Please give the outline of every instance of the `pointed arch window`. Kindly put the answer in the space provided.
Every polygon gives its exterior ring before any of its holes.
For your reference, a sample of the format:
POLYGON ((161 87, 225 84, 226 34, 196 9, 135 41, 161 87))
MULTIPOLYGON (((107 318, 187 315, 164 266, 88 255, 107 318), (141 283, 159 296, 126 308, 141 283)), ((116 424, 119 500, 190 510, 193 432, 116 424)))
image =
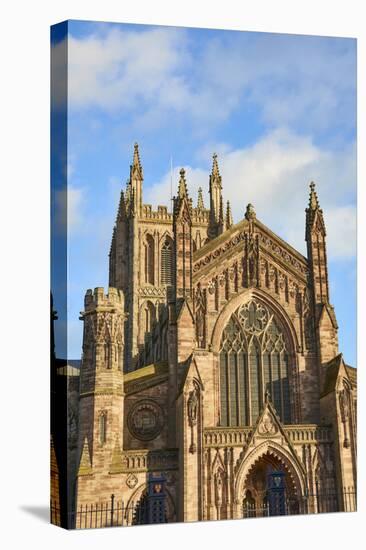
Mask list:
POLYGON ((144 320, 143 318, 144 324, 145 334, 151 332, 152 330, 153 324, 155 320, 155 308, 151 301, 147 301, 144 308, 144 320))
POLYGON ((284 423, 291 423, 292 399, 289 380, 289 362, 290 346, 286 343, 286 339, 280 322, 269 308, 254 299, 247 303, 240 306, 231 316, 223 332, 221 341, 219 366, 220 386, 220 422, 222 426, 237 426, 254 425, 263 406, 266 392, 270 393, 272 401, 279 416, 284 423))
POLYGON ((145 271, 145 282, 149 284, 154 284, 154 265, 155 267, 154 258, 154 240, 152 236, 148 234, 145 239, 144 248, 145 259, 144 263, 145 271))
POLYGON ((173 272, 173 243, 171 237, 166 237, 162 244, 161 251, 161 285, 172 285, 173 279, 172 270, 173 272))

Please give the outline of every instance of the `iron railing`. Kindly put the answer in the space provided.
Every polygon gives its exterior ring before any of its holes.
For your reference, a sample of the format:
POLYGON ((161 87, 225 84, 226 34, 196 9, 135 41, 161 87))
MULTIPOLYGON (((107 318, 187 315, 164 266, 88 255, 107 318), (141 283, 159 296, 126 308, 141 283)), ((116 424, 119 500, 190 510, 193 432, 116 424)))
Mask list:
MULTIPOLYGON (((73 529, 81 529, 135 525, 158 523, 168 523, 165 501, 159 500, 150 502, 145 496, 137 501, 131 501, 126 504, 123 500, 119 500, 112 494, 109 500, 104 502, 80 505, 77 509, 66 514, 67 519, 62 519, 60 508, 56 501, 51 501, 50 512, 51 523, 73 529)), ((286 498, 285 503, 280 505, 274 500, 263 501, 259 504, 253 500, 243 502, 242 513, 242 518, 264 517, 269 516, 303 514, 341 512, 354 512, 357 508, 357 493, 352 487, 346 487, 340 494, 333 491, 312 493, 298 499, 294 498, 286 498)))
POLYGON ((345 512, 355 512, 357 509, 357 494, 353 487, 346 487, 340 494, 335 491, 330 491, 310 493, 300 498, 290 498, 278 499, 274 498, 270 499, 265 499, 259 503, 252 499, 244 501, 242 510, 244 518, 255 517, 261 517, 283 515, 290 515, 320 513, 345 512))
POLYGON ((50 512, 50 519, 53 524, 66 527, 73 529, 81 529, 137 525, 159 523, 166 523, 167 521, 165 506, 162 501, 157 501, 149 502, 145 497, 136 502, 132 501, 127 504, 122 500, 117 500, 114 494, 112 494, 109 501, 99 503, 95 503, 80 505, 77 510, 69 512, 66 519, 67 525, 61 525, 66 522, 62 517, 59 505, 56 501, 51 501, 50 512))

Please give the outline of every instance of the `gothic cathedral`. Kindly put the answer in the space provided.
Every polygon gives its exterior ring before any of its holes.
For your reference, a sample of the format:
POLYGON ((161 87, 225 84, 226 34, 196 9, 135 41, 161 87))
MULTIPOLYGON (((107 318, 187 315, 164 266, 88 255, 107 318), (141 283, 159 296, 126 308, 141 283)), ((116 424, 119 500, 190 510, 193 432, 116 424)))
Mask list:
MULTIPOLYGON (((125 524, 139 523, 138 508, 155 496, 158 507, 147 522, 212 520, 281 514, 355 510, 356 483, 356 369, 347 365, 338 349, 336 316, 329 295, 325 220, 312 182, 304 229, 308 256, 303 256, 258 220, 254 207, 248 203, 244 218, 234 225, 229 202, 224 206, 222 181, 216 154, 209 181, 210 205, 206 209, 200 188, 196 207, 192 205, 183 168, 171 214, 165 205, 154 209, 143 201, 143 171, 136 143, 128 183, 121 195, 109 253, 109 289, 97 288, 86 291, 83 315, 84 333, 78 404, 77 463, 75 474, 75 499, 77 510, 104 503, 119 498, 124 506, 112 508, 112 520, 118 510, 125 524)), ((107 525, 111 518, 109 511, 101 525, 107 525)))

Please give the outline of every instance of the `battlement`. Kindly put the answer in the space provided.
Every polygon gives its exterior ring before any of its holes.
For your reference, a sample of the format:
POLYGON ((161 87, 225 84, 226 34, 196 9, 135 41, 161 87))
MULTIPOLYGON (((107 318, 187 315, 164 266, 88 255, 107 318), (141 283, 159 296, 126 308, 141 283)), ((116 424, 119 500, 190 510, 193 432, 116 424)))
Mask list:
POLYGON ((92 288, 86 291, 84 303, 85 307, 85 311, 90 311, 98 307, 109 308, 118 308, 124 310, 124 293, 120 290, 113 287, 108 287, 108 294, 106 294, 103 287, 96 287, 93 292, 92 288))
POLYGON ((206 224, 208 225, 210 217, 210 210, 208 209, 193 208, 192 211, 192 222, 195 223, 202 224, 206 224))
POLYGON ((168 208, 166 206, 158 205, 157 210, 155 211, 153 210, 152 205, 148 204, 144 204, 142 208, 142 217, 148 219, 153 219, 172 222, 173 220, 173 214, 169 212, 168 213, 168 208))
MULTIPOLYGON (((143 219, 164 221, 173 223, 173 214, 169 212, 167 207, 162 205, 158 205, 156 210, 153 209, 152 205, 148 204, 144 204, 142 208, 142 217, 143 219)), ((210 213, 210 209, 192 208, 192 222, 205 225, 209 223, 210 213)))

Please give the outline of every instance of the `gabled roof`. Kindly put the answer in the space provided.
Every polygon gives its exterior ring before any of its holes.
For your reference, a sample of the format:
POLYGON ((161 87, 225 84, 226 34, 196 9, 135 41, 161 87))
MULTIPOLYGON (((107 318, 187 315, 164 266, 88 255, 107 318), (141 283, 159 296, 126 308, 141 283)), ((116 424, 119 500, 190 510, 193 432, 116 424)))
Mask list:
POLYGON ((245 218, 238 223, 232 226, 221 234, 211 240, 193 254, 193 277, 198 278, 208 273, 215 266, 225 258, 226 259, 243 250, 244 234, 249 232, 250 226, 255 233, 259 235, 259 244, 263 251, 270 256, 285 269, 294 270, 297 275, 305 279, 308 266, 308 259, 272 231, 256 218, 249 220, 245 218))
POLYGON ((347 377, 352 385, 353 386, 357 386, 357 373, 355 368, 346 365, 344 361, 342 353, 340 353, 331 360, 322 368, 326 368, 325 380, 323 390, 321 397, 323 397, 331 392, 335 390, 337 382, 339 376, 342 376, 342 369, 343 371, 343 375, 347 377))
POLYGON ((152 364, 127 373, 124 376, 124 389, 127 394, 137 392, 143 389, 157 385, 167 380, 168 376, 168 363, 166 360, 161 362, 152 364))

